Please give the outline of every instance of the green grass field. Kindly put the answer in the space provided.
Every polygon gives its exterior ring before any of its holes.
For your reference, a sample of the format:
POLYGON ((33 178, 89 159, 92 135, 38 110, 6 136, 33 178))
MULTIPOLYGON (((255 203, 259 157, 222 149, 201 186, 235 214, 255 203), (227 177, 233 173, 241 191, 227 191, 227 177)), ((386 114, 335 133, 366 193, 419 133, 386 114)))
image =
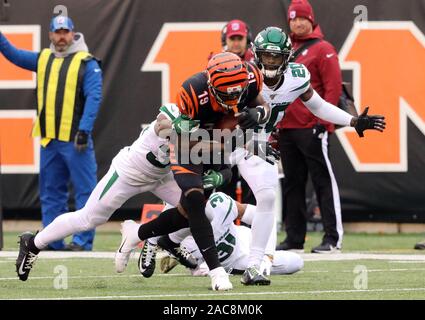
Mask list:
MULTIPOLYGON (((183 267, 177 267, 168 274, 161 274, 158 268, 152 278, 146 279, 138 274, 136 259, 132 259, 127 271, 123 274, 114 273, 113 258, 65 258, 55 259, 39 258, 27 282, 22 282, 17 279, 14 264, 14 255, 5 253, 17 250, 17 233, 7 232, 5 236, 5 250, 0 257, 0 299, 144 299, 198 300, 205 299, 227 299, 246 300, 285 299, 425 299, 425 253, 412 250, 414 243, 421 239, 421 235, 413 234, 389 235, 347 234, 344 239, 344 253, 372 253, 406 255, 406 259, 395 257, 384 260, 368 259, 328 261, 312 261, 318 255, 305 254, 305 266, 303 270, 293 275, 271 277, 272 285, 265 287, 245 287, 239 283, 240 276, 231 276, 234 290, 229 292, 215 292, 208 289, 210 282, 208 277, 191 277, 183 267), (353 272, 357 268, 366 268, 367 272, 360 274, 353 272)), ((114 251, 120 241, 120 234, 113 232, 98 232, 95 243, 95 251, 114 251)), ((320 242, 321 233, 310 233, 306 245, 306 251, 320 242)), ((283 239, 283 234, 279 234, 279 239, 283 239)))

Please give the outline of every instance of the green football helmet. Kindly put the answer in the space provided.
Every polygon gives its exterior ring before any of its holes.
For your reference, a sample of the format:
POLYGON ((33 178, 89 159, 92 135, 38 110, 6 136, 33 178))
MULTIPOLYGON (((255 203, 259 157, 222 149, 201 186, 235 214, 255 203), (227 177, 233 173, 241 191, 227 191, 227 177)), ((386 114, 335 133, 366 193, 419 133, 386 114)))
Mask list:
POLYGON ((283 74, 288 65, 292 57, 293 53, 292 45, 289 36, 278 27, 267 27, 258 34, 255 39, 253 49, 255 56, 255 62, 263 74, 267 78, 274 78, 283 74), (270 61, 274 61, 274 63, 270 63, 270 61))

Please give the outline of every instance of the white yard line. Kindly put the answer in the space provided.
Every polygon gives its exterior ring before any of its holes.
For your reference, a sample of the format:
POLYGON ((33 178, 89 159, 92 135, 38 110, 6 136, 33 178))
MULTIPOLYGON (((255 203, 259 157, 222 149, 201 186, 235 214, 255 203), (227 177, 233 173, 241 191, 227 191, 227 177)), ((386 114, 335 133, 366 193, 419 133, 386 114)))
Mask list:
MULTIPOLYGON (((393 254, 347 253, 325 254, 316 254, 307 253, 303 254, 300 254, 304 261, 338 261, 361 260, 385 260, 408 261, 416 261, 425 262, 425 254, 393 254)), ((43 251, 38 255, 42 259, 56 259, 79 258, 88 258, 111 259, 115 258, 115 252, 65 252, 43 251)), ((16 258, 18 253, 17 251, 0 251, 0 258, 16 258)), ((159 259, 164 252, 159 252, 157 258, 159 259)), ((132 257, 137 260, 138 254, 136 254, 132 257)))
MULTIPOLYGON (((75 276, 68 276, 67 279, 98 279, 129 278, 137 278, 144 279, 141 275, 137 274, 122 274, 118 275, 114 274, 115 275, 97 275, 75 276)), ((425 271, 425 268, 404 268, 402 269, 365 269, 369 272, 395 272, 418 271, 425 271)), ((164 277, 191 277, 190 273, 170 273, 164 274, 160 273, 156 273, 155 276, 164 277)), ((33 280, 39 280, 54 279, 58 276, 31 276, 30 279, 33 280)), ((327 270, 302 270, 297 273, 327 273, 332 272, 327 270)), ((0 281, 16 281, 19 279, 16 277, 0 277, 0 281)), ((341 270, 337 272, 346 273, 353 273, 353 270, 341 270)), ((231 276, 237 276, 236 274, 231 276)))
MULTIPOLYGON (((108 278, 106 279, 113 278, 137 278, 144 279, 142 275, 136 274, 133 274, 129 275, 98 275, 76 276, 68 276, 67 279, 86 279, 91 278, 95 279, 99 278, 108 278)), ((170 274, 155 274, 155 276, 168 277, 187 277, 192 276, 188 273, 189 274, 180 274, 172 273, 170 274)), ((57 275, 55 276, 29 277, 29 279, 34 280, 56 279, 57 275)), ((0 276, 0 281, 11 281, 18 280, 18 278, 16 277, 9 277, 1 278, 0 276)))
POLYGON ((300 254, 304 261, 337 261, 358 260, 362 260, 366 259, 371 260, 398 260, 407 261, 405 260, 414 261, 425 261, 425 254, 395 254, 357 253, 347 253, 325 254, 313 254, 309 253, 307 254, 300 254))
POLYGON ((137 295, 130 295, 98 296, 83 296, 77 297, 55 298, 40 298, 18 299, 21 300, 82 300, 87 299, 91 300, 96 299, 114 299, 149 298, 155 299, 162 298, 192 298, 233 296, 256 296, 279 295, 313 295, 322 294, 359 293, 361 292, 366 293, 389 292, 406 292, 425 291, 425 288, 395 288, 391 289, 381 289, 337 290, 325 290, 303 291, 289 291, 267 292, 263 291, 259 292, 230 292, 212 293, 186 294, 188 293, 172 294, 137 295))

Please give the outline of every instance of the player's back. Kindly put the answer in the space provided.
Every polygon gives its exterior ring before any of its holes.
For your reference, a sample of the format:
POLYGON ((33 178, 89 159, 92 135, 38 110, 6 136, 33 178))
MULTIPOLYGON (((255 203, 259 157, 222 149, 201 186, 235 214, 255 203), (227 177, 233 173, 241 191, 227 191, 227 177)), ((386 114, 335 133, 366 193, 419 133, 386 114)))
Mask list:
POLYGON ((238 217, 238 210, 235 201, 227 195, 221 192, 216 192, 210 196, 206 206, 206 213, 211 222, 214 234, 214 237, 220 261, 224 268, 227 270, 238 268, 238 266, 242 267, 240 262, 249 255, 249 243, 245 243, 249 240, 239 236, 239 227, 234 224, 234 220, 238 217))

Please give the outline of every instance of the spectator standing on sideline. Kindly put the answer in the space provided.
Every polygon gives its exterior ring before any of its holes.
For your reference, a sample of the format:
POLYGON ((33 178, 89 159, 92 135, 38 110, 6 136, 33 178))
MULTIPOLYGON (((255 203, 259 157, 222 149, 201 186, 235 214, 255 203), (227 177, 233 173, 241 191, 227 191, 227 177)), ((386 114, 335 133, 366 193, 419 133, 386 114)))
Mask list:
MULTIPOLYGON (((317 118, 297 99, 286 111, 285 116, 278 126, 279 130, 279 142, 285 176, 283 191, 283 208, 287 235, 285 240, 277 246, 277 250, 303 250, 306 233, 306 186, 308 173, 310 173, 320 208, 325 233, 321 244, 311 250, 315 253, 330 253, 339 251, 342 245, 343 229, 341 219, 341 209, 339 191, 328 154, 328 137, 335 130, 334 125, 317 118)), ((312 7, 307 0, 293 0, 288 9, 288 18, 293 46, 296 53, 295 62, 305 64, 311 75, 311 85, 323 99, 332 104, 337 105, 341 94, 342 81, 337 52, 333 46, 325 40, 319 26, 315 21, 312 7)))
MULTIPOLYGON (((11 62, 20 67, 37 73, 37 93, 38 109, 36 122, 33 129, 33 136, 41 138, 39 185, 43 227, 45 227, 59 215, 68 211, 68 182, 72 182, 75 193, 75 202, 77 210, 82 208, 86 202, 97 182, 97 167, 91 133, 100 106, 102 94, 102 74, 98 61, 89 52, 82 33, 75 33, 73 21, 68 17, 60 15, 53 18, 50 24, 49 38, 51 42, 50 48, 46 48, 39 52, 34 52, 16 49, 0 32, 0 52, 11 62)), ((91 230, 74 235, 71 243, 66 246, 63 239, 50 244, 48 250, 92 250, 95 230, 91 230)))
POLYGON ((231 52, 238 55, 243 61, 254 62, 254 56, 253 52, 251 48, 252 37, 250 29, 247 23, 241 20, 230 20, 222 30, 222 43, 223 51, 231 52))

